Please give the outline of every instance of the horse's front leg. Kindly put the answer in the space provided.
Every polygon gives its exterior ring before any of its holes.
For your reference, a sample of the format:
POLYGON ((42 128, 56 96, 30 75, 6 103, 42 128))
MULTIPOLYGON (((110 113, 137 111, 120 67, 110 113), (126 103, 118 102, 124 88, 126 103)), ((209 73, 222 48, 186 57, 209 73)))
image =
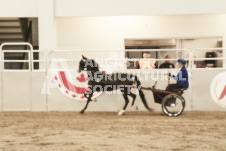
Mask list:
POLYGON ((84 113, 87 108, 89 103, 91 100, 92 94, 94 93, 90 92, 92 93, 88 92, 85 94, 86 99, 87 97, 87 102, 83 110, 79 112, 82 114, 84 113))
POLYGON ((128 95, 127 97, 128 93, 125 88, 124 91, 121 90, 122 93, 125 101, 125 106, 124 104, 123 110, 119 111, 118 114, 120 116, 124 113, 129 102, 128 95))

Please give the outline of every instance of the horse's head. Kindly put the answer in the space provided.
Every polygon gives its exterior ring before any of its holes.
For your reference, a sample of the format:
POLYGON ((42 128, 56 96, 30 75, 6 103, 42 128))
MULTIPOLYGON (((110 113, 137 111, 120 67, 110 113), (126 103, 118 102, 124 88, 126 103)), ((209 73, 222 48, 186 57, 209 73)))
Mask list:
POLYGON ((82 55, 82 58, 80 62, 79 63, 79 72, 84 71, 99 71, 98 65, 94 60, 90 59, 88 59, 82 55))
POLYGON ((79 63, 79 72, 83 71, 84 69, 85 71, 85 66, 87 59, 87 58, 82 55, 82 58, 80 62, 79 63))

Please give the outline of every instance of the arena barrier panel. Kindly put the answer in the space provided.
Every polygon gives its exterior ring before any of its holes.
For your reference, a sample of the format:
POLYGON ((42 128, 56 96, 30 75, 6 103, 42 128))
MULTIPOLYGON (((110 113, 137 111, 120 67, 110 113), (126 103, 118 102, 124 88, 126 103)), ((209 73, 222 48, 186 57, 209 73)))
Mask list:
MULTIPOLYGON (((21 71, 12 70, 8 71, 2 68, 5 61, 1 56, 2 61, 1 72, 1 97, 0 104, 1 106, 0 111, 16 111, 20 110, 27 111, 79 111, 85 106, 85 101, 74 100, 62 93, 55 83, 58 79, 54 81, 55 76, 49 75, 49 71, 50 67, 53 62, 57 63, 58 71, 68 71, 73 73, 71 76, 72 81, 77 78, 76 71, 78 67, 78 63, 81 59, 82 54, 89 58, 101 57, 105 58, 112 57, 125 58, 125 51, 137 51, 135 50, 101 51, 101 56, 98 51, 70 50, 41 51, 37 51, 32 49, 24 51, 33 55, 34 52, 38 52, 43 54, 38 60, 34 60, 32 56, 27 60, 22 60, 28 62, 29 62, 29 70, 21 71), (33 66, 36 62, 40 63, 40 69, 36 70, 33 66), (67 64, 67 69, 64 68, 65 61, 67 64), (50 94, 45 93, 49 90, 50 94)), ((194 69, 192 62, 201 58, 191 58, 194 52, 185 59, 189 61, 188 69, 190 76, 189 81, 190 85, 189 89, 185 91, 184 95, 183 95, 186 101, 186 105, 185 110, 203 110, 210 111, 214 110, 221 111, 225 111, 225 109, 217 105, 212 99, 210 95, 210 91, 211 79, 219 73, 225 71, 225 67, 220 69, 194 69), (198 75, 204 75, 210 79, 206 83, 204 78, 200 79, 198 75), (210 70, 212 74, 208 74, 210 70), (202 89, 201 85, 205 85, 202 89)), ((99 97, 97 93, 97 102, 90 103, 87 111, 118 111, 124 106, 124 100, 122 95, 112 94, 100 94, 99 97)), ((144 90, 148 104, 156 110, 161 110, 161 105, 154 103, 153 95, 151 91, 144 90)), ((158 75, 160 71, 173 72, 178 72, 180 69, 156 69, 151 71, 153 71, 154 75, 158 75)), ((156 89, 165 89, 168 82, 159 80, 156 89)), ((141 111, 146 111, 138 95, 137 94, 136 104, 141 111)), ((141 80, 143 87, 150 87, 154 84, 153 80, 146 82, 141 80)), ((140 69, 133 69, 127 70, 123 67, 116 70, 121 71, 140 71, 140 69)), ((156 50, 156 51, 177 51, 178 49, 173 50, 171 49, 156 50)), ((131 107, 131 101, 126 110, 135 111, 131 107)), ((155 59, 160 61, 169 60, 175 61, 178 59, 155 59)), ((9 50, 2 51, 1 55, 4 56, 3 52, 5 52, 9 50)), ((107 69, 102 67, 102 71, 107 69)), ((176 82, 171 79, 171 83, 176 82)))
MULTIPOLYGON (((215 77, 223 73, 225 73, 226 69, 226 65, 221 68, 194 68, 194 66, 193 65, 192 70, 192 100, 193 110, 204 111, 226 111, 226 108, 213 101, 217 101, 221 102, 220 98, 219 100, 221 93, 224 100, 224 104, 226 105, 226 96, 224 96, 223 97, 224 91, 226 95, 226 73, 224 78, 220 77, 218 82, 214 82, 215 77)), ((221 57, 215 58, 194 58, 195 52, 203 50, 211 51, 216 50, 226 50, 226 49, 222 48, 197 48, 192 52, 193 54, 192 64, 194 65, 194 60, 195 61, 200 60, 215 60, 226 61, 226 58, 221 57)))
POLYGON ((36 69, 32 68, 31 73, 31 95, 32 107, 32 111, 48 111, 47 96, 48 95, 42 94, 41 94, 45 80, 47 71, 47 52, 42 50, 33 50, 34 53, 39 53, 39 58, 41 58, 42 59, 34 60, 32 58, 32 63, 34 68, 34 64, 38 63, 39 65, 39 69, 36 69))
POLYGON ((31 62, 31 58, 33 58, 33 52, 32 54, 33 49, 32 45, 28 43, 3 43, 0 48, 1 52, 1 81, 2 89, 1 93, 2 97, 2 111, 31 111, 32 104, 31 101, 30 94, 31 96, 31 90, 30 92, 31 87, 30 74, 31 74, 30 70, 32 66, 31 62), (7 62, 13 63, 18 62, 20 62, 24 63, 24 62, 28 63, 28 69, 22 70, 11 70, 5 69, 5 63, 7 62), (5 60, 4 56, 6 52, 9 53, 27 53, 29 57, 25 60, 5 60), (7 45, 26 45, 30 47, 30 50, 3 50, 3 47, 7 45))

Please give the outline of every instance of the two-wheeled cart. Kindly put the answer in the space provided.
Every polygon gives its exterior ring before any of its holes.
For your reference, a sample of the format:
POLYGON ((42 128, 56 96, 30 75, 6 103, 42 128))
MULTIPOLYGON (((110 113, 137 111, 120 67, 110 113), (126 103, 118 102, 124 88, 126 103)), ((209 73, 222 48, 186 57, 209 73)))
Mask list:
POLYGON ((171 116, 177 116, 181 115, 185 107, 185 100, 182 95, 185 89, 187 88, 174 89, 173 92, 169 91, 156 89, 155 87, 157 83, 156 81, 153 87, 143 87, 140 89, 148 90, 153 92, 154 100, 157 104, 158 103, 162 105, 162 110, 166 115, 171 116))

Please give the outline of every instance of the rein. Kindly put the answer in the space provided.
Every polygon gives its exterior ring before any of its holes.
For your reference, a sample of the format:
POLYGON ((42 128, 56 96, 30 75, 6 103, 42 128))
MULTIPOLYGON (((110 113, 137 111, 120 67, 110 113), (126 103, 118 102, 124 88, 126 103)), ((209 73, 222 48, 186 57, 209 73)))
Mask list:
POLYGON ((168 91, 155 89, 151 87, 142 87, 141 85, 141 89, 145 90, 149 90, 155 92, 159 93, 157 92, 161 93, 170 94, 178 94, 174 92, 170 92, 168 91))

